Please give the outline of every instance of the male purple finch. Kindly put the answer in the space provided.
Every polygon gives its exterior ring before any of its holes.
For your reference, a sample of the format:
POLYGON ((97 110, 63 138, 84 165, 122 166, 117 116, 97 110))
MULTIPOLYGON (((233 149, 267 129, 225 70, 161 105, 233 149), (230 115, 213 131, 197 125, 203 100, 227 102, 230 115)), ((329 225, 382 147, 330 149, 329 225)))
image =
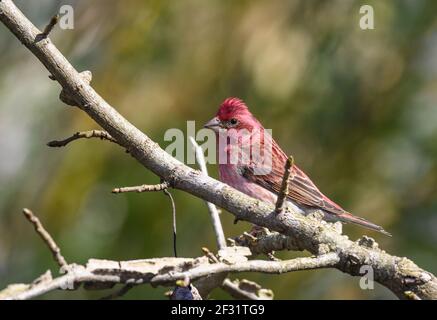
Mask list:
MULTIPOLYGON (((217 152, 219 156, 219 177, 221 181, 254 198, 275 204, 280 191, 285 169, 285 164, 288 158, 284 152, 265 130, 261 124, 251 113, 243 101, 237 98, 228 98, 220 106, 216 116, 204 126, 216 131, 217 143, 217 152), (248 156, 245 148, 254 146, 254 140, 260 145, 261 156, 254 156, 251 152, 248 156), (267 145, 271 148, 268 152, 262 148, 267 145), (259 173, 259 168, 268 168, 263 172, 259 173)), ((340 221, 344 223, 349 222, 389 235, 383 228, 362 218, 353 215, 342 208, 323 194, 303 171, 293 164, 289 181, 288 193, 286 197, 287 204, 299 212, 306 215, 317 210, 322 210, 325 219, 329 221, 340 221)))

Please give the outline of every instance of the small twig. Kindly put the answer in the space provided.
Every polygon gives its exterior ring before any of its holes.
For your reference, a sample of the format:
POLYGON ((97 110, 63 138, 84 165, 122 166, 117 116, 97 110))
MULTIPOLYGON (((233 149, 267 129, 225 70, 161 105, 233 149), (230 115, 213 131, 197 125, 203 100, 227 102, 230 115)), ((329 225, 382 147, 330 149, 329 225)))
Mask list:
POLYGON ((173 225, 172 223, 173 231, 173 245, 174 257, 177 257, 177 237, 176 218, 176 209, 175 202, 171 194, 166 187, 163 191, 165 193, 164 194, 168 196, 171 202, 172 208, 172 217, 173 225))
POLYGON ((123 296, 134 287, 134 284, 127 284, 123 286, 123 287, 116 291, 108 295, 101 298, 101 300, 109 300, 116 299, 123 296))
MULTIPOLYGON (((215 205, 209 202, 206 202, 209 211, 216 237, 217 245, 220 250, 226 247, 226 241, 223 229, 219 215, 219 213, 215 205)), ((197 143, 194 138, 190 136, 190 140, 194 148, 197 162, 198 162, 200 169, 205 175, 208 175, 206 164, 203 151, 201 147, 197 143)))
POLYGON ((250 240, 250 241, 255 242, 258 240, 256 236, 252 235, 252 234, 247 232, 243 232, 243 236, 250 240))
POLYGON ((236 243, 235 239, 231 238, 227 238, 227 242, 228 242, 230 246, 235 246, 236 244, 236 243))
POLYGON ((276 257, 275 258, 274 252, 270 252, 266 254, 266 255, 270 261, 281 261, 281 259, 280 259, 276 257))
POLYGON ((240 289, 237 284, 233 282, 229 279, 225 279, 221 287, 223 290, 230 294, 233 298, 243 300, 259 300, 259 299, 255 293, 245 291, 240 289))
POLYGON ((168 196, 171 202, 172 208, 173 232, 173 244, 174 256, 177 257, 176 242, 177 235, 176 222, 176 209, 175 202, 170 192, 168 191, 169 185, 166 181, 161 182, 161 183, 153 185, 148 185, 146 184, 138 186, 126 187, 114 188, 111 193, 118 193, 135 192, 139 193, 146 192, 154 192, 163 191, 166 196, 168 196))
POLYGON ((58 141, 58 140, 51 141, 46 144, 50 147, 63 147, 67 145, 69 143, 76 140, 83 138, 87 139, 94 138, 99 138, 102 140, 106 140, 118 144, 118 143, 110 134, 105 131, 99 130, 89 130, 91 131, 77 132, 73 135, 63 140, 58 141))
POLYGON ((58 22, 60 17, 59 14, 57 14, 53 16, 50 21, 44 29, 44 31, 39 35, 38 40, 40 40, 48 37, 48 36, 58 22))
POLYGON ((207 256, 212 263, 218 263, 220 262, 218 258, 207 248, 205 247, 201 247, 202 251, 205 255, 206 256, 207 256))
POLYGON ((60 249, 51 236, 45 229, 38 218, 34 215, 32 211, 24 207, 23 213, 28 220, 34 225, 35 230, 40 236, 47 245, 52 253, 55 260, 60 267, 62 272, 68 270, 68 265, 65 259, 62 255, 60 249))
POLYGON ((276 212, 279 213, 283 211, 284 207, 285 200, 288 194, 289 190, 289 180, 294 162, 294 158, 290 155, 287 160, 285 164, 285 170, 280 191, 278 195, 276 204, 275 209, 276 212))
POLYGON ((112 193, 118 193, 135 192, 139 193, 146 192, 154 192, 166 190, 169 186, 167 182, 164 182, 159 184, 153 185, 148 185, 146 184, 138 186, 116 188, 112 190, 112 193))
POLYGON ((249 281, 245 279, 232 281, 229 279, 225 279, 221 287, 224 291, 228 292, 232 297, 236 299, 251 300, 273 300, 273 293, 271 290, 262 288, 260 285, 252 281, 249 281))

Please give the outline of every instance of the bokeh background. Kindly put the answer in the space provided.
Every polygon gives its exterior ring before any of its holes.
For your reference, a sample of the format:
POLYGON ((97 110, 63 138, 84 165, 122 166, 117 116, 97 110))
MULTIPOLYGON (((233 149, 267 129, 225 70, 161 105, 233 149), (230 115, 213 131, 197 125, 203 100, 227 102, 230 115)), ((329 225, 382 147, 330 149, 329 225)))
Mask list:
MULTIPOLYGON (((437 274, 437 2, 432 0, 360 1, 217 1, 185 0, 181 1, 51 0, 17 0, 16 4, 41 30, 62 4, 71 4, 75 10, 75 30, 54 29, 51 39, 79 71, 91 69, 95 89, 129 120, 164 147, 169 143, 162 140, 168 128, 186 129, 186 120, 195 120, 198 128, 213 116, 220 102, 229 95, 243 98, 280 144, 312 178, 326 194, 352 212, 376 222, 394 235, 391 239, 353 226, 344 226, 345 232, 354 240, 364 233, 376 238, 387 252, 412 259, 420 266, 437 274), (364 4, 374 5, 375 29, 364 31, 359 28, 359 7, 364 4)), ((159 182, 159 180, 118 147, 100 140, 81 140, 61 149, 51 149, 44 144, 50 140, 67 137, 74 132, 99 128, 79 110, 65 105, 58 98, 60 85, 49 80, 47 70, 1 25, 0 37, 0 288, 14 282, 29 282, 49 268, 57 269, 48 251, 21 213, 23 207, 32 208, 60 244, 67 261, 85 263, 89 257, 122 260, 172 255, 171 208, 167 198, 160 193, 114 195, 109 192, 115 187, 159 182)), ((254 280, 273 290, 277 299, 393 299, 392 293, 377 284, 374 290, 360 290, 359 279, 333 270, 273 275, 247 274, 236 276, 254 280)), ((180 191, 173 191, 177 206, 178 248, 181 256, 200 256, 202 245, 216 250, 212 227, 203 201, 180 191)), ((125 298, 163 299, 166 289, 141 286, 130 291, 125 298)), ((233 217, 224 211, 222 218, 227 237, 233 237, 250 228, 246 223, 233 224, 233 217)), ((53 292, 44 298, 97 298, 105 293, 79 290, 74 292, 53 292)), ((229 298, 218 288, 212 298, 229 298)), ((299 255, 290 251, 279 255, 284 258, 299 255)), ((210 175, 217 176, 216 167, 210 166, 210 175)))

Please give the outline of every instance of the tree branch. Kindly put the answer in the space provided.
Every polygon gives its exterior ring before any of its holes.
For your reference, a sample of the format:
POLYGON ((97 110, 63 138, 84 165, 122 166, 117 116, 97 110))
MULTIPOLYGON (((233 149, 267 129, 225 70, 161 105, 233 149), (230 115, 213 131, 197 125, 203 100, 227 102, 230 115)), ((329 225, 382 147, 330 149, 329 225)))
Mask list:
POLYGON ((89 130, 91 131, 77 132, 73 135, 63 140, 57 141, 59 140, 54 140, 47 143, 48 147, 63 147, 67 145, 69 143, 76 140, 84 138, 85 139, 96 138, 100 138, 101 140, 105 140, 118 144, 118 142, 106 132, 101 130, 89 130))
POLYGON ((114 188, 111 193, 118 193, 135 192, 139 193, 146 192, 154 192, 166 190, 168 188, 168 184, 167 182, 163 182, 163 183, 152 185, 148 185, 146 184, 138 186, 126 187, 114 188))
POLYGON ((287 196, 289 192, 289 181, 294 161, 293 157, 290 155, 285 163, 284 172, 283 178, 280 190, 278 194, 277 200, 276 203, 275 210, 278 214, 284 210, 284 204, 287 196))
POLYGON ((65 259, 62 255, 60 249, 49 233, 45 229, 38 218, 34 214, 30 209, 24 208, 23 213, 27 220, 29 220, 34 226, 35 230, 38 234, 44 241, 51 252, 56 262, 59 266, 61 268, 61 272, 65 272, 68 271, 68 265, 65 259))
MULTIPOLYGON (((147 136, 125 119, 99 95, 58 50, 48 37, 36 43, 35 39, 40 32, 16 7, 11 0, 1 0, 0 5, 0 20, 44 65, 79 107, 93 119, 124 147, 143 165, 175 188, 180 189, 221 207, 233 214, 237 219, 248 221, 292 237, 297 246, 317 255, 330 252, 337 252, 339 260, 334 266, 342 271, 352 275, 360 275, 360 266, 367 265, 373 269, 375 280, 390 289, 400 298, 406 298, 406 292, 413 293, 422 299, 437 299, 437 277, 420 268, 410 260, 394 256, 376 248, 369 248, 354 242, 318 221, 287 210, 276 214, 274 206, 249 197, 222 183, 188 167, 169 155, 147 136)), ((107 280, 114 281, 114 276, 105 276, 107 280)), ((85 273, 83 279, 90 275, 85 273)))
POLYGON ((298 246, 300 245, 295 241, 293 237, 290 237, 277 232, 269 232, 265 234, 259 235, 253 239, 249 237, 244 234, 233 239, 236 245, 248 247, 251 251, 253 255, 263 254, 267 254, 271 252, 278 251, 290 250, 295 251, 302 251, 306 249, 298 246))
POLYGON ((73 290, 78 288, 80 284, 116 284, 120 283, 130 285, 149 283, 153 286, 174 286, 177 281, 188 278, 191 282, 204 277, 225 273, 258 272, 270 274, 278 274, 296 271, 331 267, 338 262, 338 257, 334 252, 322 256, 310 258, 299 258, 286 261, 276 262, 257 260, 246 261, 229 264, 222 262, 211 264, 206 256, 193 259, 185 258, 160 258, 126 261, 117 261, 90 259, 85 266, 77 265, 69 265, 69 273, 54 279, 48 279, 32 286, 28 285, 11 285, 6 289, 0 292, 0 299, 30 299, 58 289, 65 290, 73 290), (24 289, 11 290, 12 287, 24 289))
POLYGON ((236 299, 251 300, 273 300, 273 293, 271 290, 263 288, 254 282, 243 279, 242 281, 238 280, 232 281, 228 279, 225 279, 221 287, 225 291, 229 293, 230 295, 236 299))

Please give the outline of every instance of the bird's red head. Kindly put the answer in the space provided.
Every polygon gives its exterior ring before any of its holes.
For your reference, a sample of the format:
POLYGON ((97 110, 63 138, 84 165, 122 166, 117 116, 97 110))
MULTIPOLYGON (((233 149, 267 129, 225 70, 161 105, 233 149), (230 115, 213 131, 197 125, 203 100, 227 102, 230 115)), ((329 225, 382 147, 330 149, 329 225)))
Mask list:
POLYGON ((238 98, 233 97, 223 100, 225 101, 221 104, 217 113, 217 117, 222 121, 228 121, 238 116, 244 116, 251 115, 248 109, 248 108, 242 100, 238 98))
POLYGON ((215 118, 209 121, 205 126, 206 128, 210 128, 217 132, 220 128, 225 129, 244 129, 251 130, 260 127, 259 123, 256 119, 251 113, 246 105, 240 98, 231 97, 224 100, 224 101, 220 106, 215 118))

